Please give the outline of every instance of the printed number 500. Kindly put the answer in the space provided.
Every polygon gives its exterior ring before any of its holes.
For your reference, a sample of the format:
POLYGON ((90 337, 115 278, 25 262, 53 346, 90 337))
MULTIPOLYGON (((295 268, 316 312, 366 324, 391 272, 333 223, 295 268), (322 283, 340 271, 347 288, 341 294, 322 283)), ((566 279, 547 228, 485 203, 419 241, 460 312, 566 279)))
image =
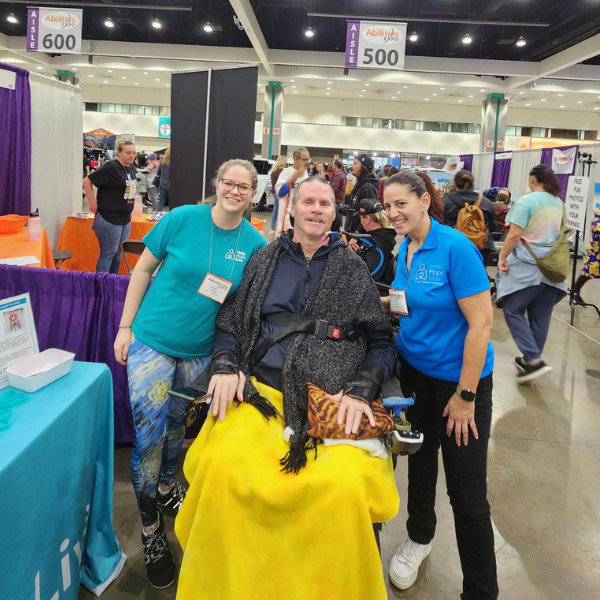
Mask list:
POLYGON ((387 64, 388 65, 395 66, 399 60, 399 54, 397 50, 393 49, 389 51, 382 49, 375 50, 372 48, 365 48, 364 51, 363 64, 368 65, 374 62, 378 65, 382 66, 387 64))

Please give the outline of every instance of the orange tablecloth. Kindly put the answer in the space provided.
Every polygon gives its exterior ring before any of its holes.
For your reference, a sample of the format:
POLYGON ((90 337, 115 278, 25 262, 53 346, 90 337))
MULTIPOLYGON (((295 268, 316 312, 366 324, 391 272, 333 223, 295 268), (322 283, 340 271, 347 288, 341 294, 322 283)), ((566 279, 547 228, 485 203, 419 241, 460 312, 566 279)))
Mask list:
MULTIPOLYGON (((57 246, 57 250, 69 250, 73 252, 73 257, 61 264, 61 269, 70 270, 95 272, 96 265, 100 252, 98 241, 96 235, 92 230, 93 218, 66 217, 57 246)), ((150 231, 157 221, 148 221, 146 216, 139 218, 132 218, 132 225, 129 239, 141 239, 150 231)), ((266 220, 251 217, 252 225, 260 231, 266 220)), ((137 262, 138 256, 127 256, 132 269, 137 262)), ((119 274, 128 274, 126 267, 122 258, 119 274)))
MULTIPOLYGON (((69 250, 73 252, 73 257, 62 264, 61 269, 95 272, 97 262, 100 252, 98 241, 96 235, 92 230, 93 218, 66 217, 57 246, 57 250, 69 250)), ((139 218, 132 218, 132 224, 129 239, 141 239, 150 231, 157 221, 148 221, 146 216, 139 218)), ((122 259, 119 274, 128 274, 122 259)), ((137 261, 138 256, 129 261, 132 267, 137 261)))
POLYGON ((31 264, 26 266, 50 268, 54 268, 54 264, 52 256, 52 250, 47 235, 46 231, 42 226, 40 239, 35 241, 29 241, 27 238, 27 228, 23 228, 18 232, 14 234, 0 234, 0 258, 13 258, 25 256, 34 256, 40 260, 40 263, 31 264))

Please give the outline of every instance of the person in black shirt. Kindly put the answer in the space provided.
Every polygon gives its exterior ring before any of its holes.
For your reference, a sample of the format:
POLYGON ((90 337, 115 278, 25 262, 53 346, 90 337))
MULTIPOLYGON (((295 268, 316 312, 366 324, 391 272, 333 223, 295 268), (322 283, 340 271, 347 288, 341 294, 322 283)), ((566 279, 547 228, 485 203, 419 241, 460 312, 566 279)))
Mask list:
POLYGON ((100 255, 96 267, 96 272, 109 272, 118 275, 121 258, 121 243, 128 239, 131 227, 131 215, 134 205, 134 200, 137 190, 136 171, 132 164, 136 157, 135 145, 127 140, 122 140, 117 143, 116 150, 117 157, 93 173, 83 179, 83 187, 90 206, 91 213, 95 213, 94 223, 92 228, 98 239, 100 247, 100 255), (93 185, 97 188, 97 199, 94 194, 93 185))

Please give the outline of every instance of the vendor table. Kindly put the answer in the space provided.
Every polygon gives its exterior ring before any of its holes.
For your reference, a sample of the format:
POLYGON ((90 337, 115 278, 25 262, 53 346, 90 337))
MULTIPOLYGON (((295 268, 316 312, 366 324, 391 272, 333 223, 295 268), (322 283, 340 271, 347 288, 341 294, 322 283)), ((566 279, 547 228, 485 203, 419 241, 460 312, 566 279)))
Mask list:
POLYGON ((25 402, 13 408, 13 421, 7 430, 0 431, 0 488, 2 492, 0 523, 2 538, 3 558, 0 562, 0 597, 7 600, 27 599, 36 600, 76 600, 80 583, 98 595, 119 575, 126 559, 115 537, 112 518, 113 502, 113 411, 111 375, 106 365, 75 362, 70 373, 35 393, 28 394, 25 402))
MULTIPOLYGON (((93 218, 77 217, 67 217, 64 224, 56 250, 69 250, 73 252, 73 257, 62 264, 60 269, 69 270, 95 272, 97 262, 100 252, 98 241, 96 235, 92 230, 93 218)), ((138 218, 132 218, 132 224, 129 239, 141 240, 158 221, 148 221, 146 215, 138 218)), ((261 231, 266 220, 251 217, 252 225, 261 231)), ((119 274, 129 274, 122 259, 119 274)), ((138 257, 133 255, 129 260, 131 268, 137 263, 138 257)))
MULTIPOLYGON (((61 269, 68 270, 95 272, 96 266, 100 252, 98 241, 96 235, 92 230, 93 218, 66 217, 57 246, 57 250, 69 250, 73 252, 73 257, 62 264, 61 269)), ((146 216, 133 218, 129 239, 140 240, 150 231, 157 221, 148 221, 146 216)), ((129 274, 122 259, 119 274, 129 274)), ((133 266, 137 260, 137 256, 129 263, 133 266)))
POLYGON ((54 268, 54 264, 52 256, 52 251, 45 228, 41 227, 41 235, 39 240, 28 241, 27 237, 28 231, 24 226, 19 232, 12 234, 0 234, 0 259, 33 256, 37 257, 40 262, 25 266, 54 268))

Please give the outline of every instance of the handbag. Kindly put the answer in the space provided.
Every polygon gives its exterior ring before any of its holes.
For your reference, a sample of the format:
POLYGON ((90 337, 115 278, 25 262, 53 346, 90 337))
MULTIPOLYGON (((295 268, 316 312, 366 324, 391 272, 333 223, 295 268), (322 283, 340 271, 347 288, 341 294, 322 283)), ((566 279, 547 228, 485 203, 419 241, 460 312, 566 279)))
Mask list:
POLYGON ((345 423, 338 425, 337 420, 340 403, 326 398, 326 393, 315 385, 308 383, 308 416, 310 427, 308 434, 313 437, 323 439, 351 439, 356 440, 380 437, 394 429, 394 421, 379 399, 374 400, 371 407, 376 427, 371 426, 367 417, 364 414, 357 433, 345 434, 345 423))
POLYGON ((538 267, 544 276, 554 283, 560 283, 566 280, 569 272, 569 244, 566 236, 565 223, 565 209, 563 204, 563 216, 561 224, 561 231, 556 242, 550 251, 541 259, 536 256, 526 241, 521 239, 524 246, 536 262, 538 267))

